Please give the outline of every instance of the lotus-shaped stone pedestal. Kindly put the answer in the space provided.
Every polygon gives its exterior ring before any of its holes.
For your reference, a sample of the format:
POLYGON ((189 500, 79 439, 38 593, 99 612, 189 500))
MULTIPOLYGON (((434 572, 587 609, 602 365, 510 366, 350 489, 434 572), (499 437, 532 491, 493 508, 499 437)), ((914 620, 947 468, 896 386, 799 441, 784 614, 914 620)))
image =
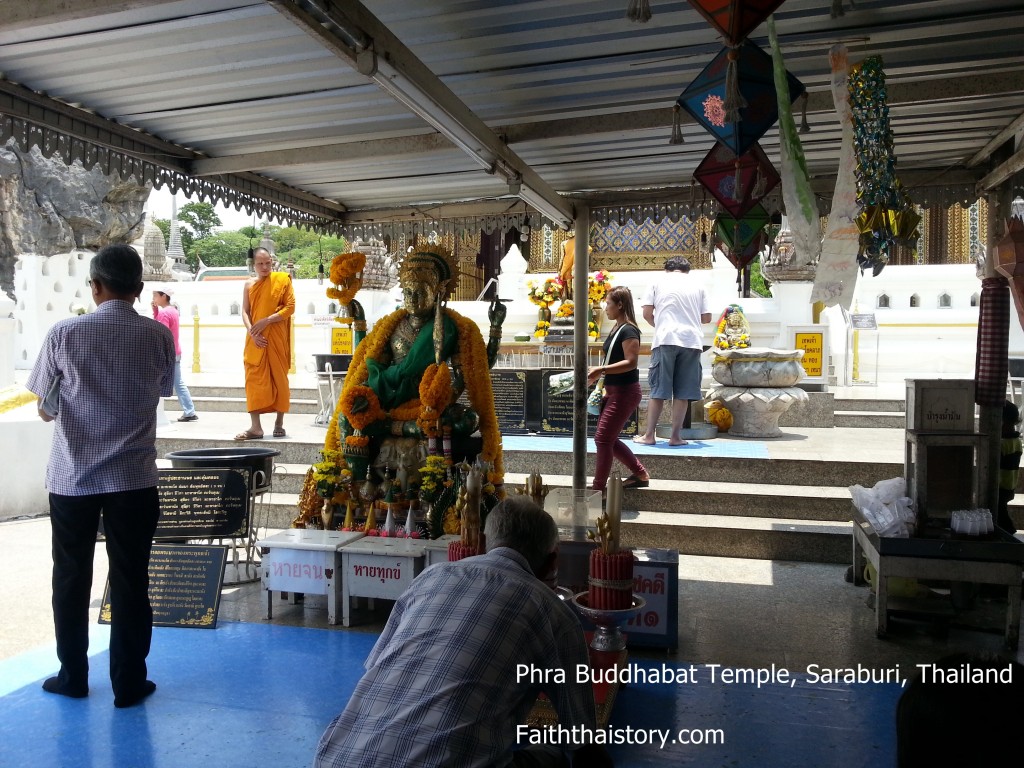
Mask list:
POLYGON ((804 390, 794 386, 805 374, 800 362, 804 350, 782 350, 752 347, 743 349, 717 350, 712 369, 712 375, 719 385, 711 388, 706 396, 706 401, 721 400, 733 415, 733 424, 728 433, 735 436, 767 438, 782 436, 777 421, 795 402, 804 402, 809 398, 804 390))

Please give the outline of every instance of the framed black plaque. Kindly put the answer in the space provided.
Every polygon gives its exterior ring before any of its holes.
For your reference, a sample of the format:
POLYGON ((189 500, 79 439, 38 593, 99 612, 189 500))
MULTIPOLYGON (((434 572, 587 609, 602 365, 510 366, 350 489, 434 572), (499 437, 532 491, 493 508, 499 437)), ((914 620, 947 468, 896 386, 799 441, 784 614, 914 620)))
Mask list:
MULTIPOLYGON (((204 628, 216 628, 221 592, 221 582, 227 555, 227 546, 153 544, 149 567, 149 596, 153 612, 153 626, 204 628)), ((110 587, 109 580, 105 587, 99 615, 99 624, 109 624, 111 620, 110 587)))
POLYGON ((160 513, 155 538, 172 538, 176 539, 225 537, 230 538, 243 538, 248 535, 249 519, 249 468, 196 468, 192 469, 160 469, 158 486, 160 513))
POLYGON ((495 410, 501 434, 527 434, 527 376, 525 372, 512 369, 491 369, 491 376, 495 410))
MULTIPOLYGON (((549 394, 548 385, 550 377, 565 370, 543 370, 541 378, 541 417, 538 435, 571 437, 573 432, 573 391, 555 395, 549 394)), ((620 434, 624 436, 630 436, 638 434, 639 413, 637 409, 630 417, 624 426, 620 434)), ((587 434, 592 437, 596 430, 597 416, 588 414, 587 423, 587 434)))

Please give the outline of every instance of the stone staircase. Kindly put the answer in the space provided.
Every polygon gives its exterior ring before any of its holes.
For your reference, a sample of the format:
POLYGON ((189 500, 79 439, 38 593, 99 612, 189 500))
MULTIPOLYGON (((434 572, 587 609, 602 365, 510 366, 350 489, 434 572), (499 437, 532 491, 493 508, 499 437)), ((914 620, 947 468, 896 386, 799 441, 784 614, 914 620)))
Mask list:
MULTIPOLYGON (((791 458, 743 458, 675 455, 667 450, 641 457, 654 479, 647 489, 627 490, 624 501, 623 541, 633 546, 674 548, 685 554, 823 562, 848 562, 850 555, 849 485, 871 486, 878 481, 902 475, 903 467, 890 449, 887 460, 791 458)), ((256 523, 269 529, 287 528, 296 513, 296 502, 307 468, 317 460, 326 430, 311 424, 319 408, 316 389, 293 388, 293 410, 286 422, 290 437, 246 444, 279 449, 272 491, 263 496, 256 509, 256 523)), ((172 430, 173 434, 158 435, 158 455, 189 448, 239 446, 230 436, 247 425, 242 387, 190 387, 201 421, 172 430)), ((901 401, 836 400, 836 426, 861 427, 853 430, 808 429, 816 440, 875 440, 883 433, 889 446, 899 443, 904 423, 901 401)), ((546 438, 538 451, 505 450, 506 483, 519 486, 530 471, 540 470, 550 488, 571 487, 572 459, 568 439, 546 438)), ((165 401, 169 418, 175 419, 177 400, 165 401)), ((589 455, 587 472, 592 472, 594 456, 589 455)), ((799 439, 800 427, 786 429, 799 439)))
POLYGON ((834 402, 834 426, 849 427, 886 428, 902 429, 906 427, 905 401, 895 399, 867 399, 837 398, 834 402))

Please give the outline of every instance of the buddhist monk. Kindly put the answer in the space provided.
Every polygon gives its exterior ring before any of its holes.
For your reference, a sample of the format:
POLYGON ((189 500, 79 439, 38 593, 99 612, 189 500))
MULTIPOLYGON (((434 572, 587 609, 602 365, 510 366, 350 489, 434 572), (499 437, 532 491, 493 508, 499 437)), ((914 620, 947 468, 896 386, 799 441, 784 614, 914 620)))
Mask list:
POLYGON ((235 436, 236 440, 261 439, 264 435, 260 418, 263 413, 276 412, 273 437, 285 437, 284 418, 290 407, 290 391, 287 377, 290 365, 290 319, 296 309, 291 277, 285 272, 272 272, 273 258, 268 250, 262 247, 255 250, 253 263, 256 277, 248 280, 243 291, 242 315, 248 334, 245 341, 244 354, 245 381, 247 408, 251 418, 251 427, 235 436))

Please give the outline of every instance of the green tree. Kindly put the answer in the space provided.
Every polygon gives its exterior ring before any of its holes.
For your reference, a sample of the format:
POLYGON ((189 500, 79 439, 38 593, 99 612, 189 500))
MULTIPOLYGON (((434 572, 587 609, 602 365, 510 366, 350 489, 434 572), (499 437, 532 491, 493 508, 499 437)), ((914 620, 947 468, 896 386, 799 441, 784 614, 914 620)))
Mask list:
POLYGON ((770 282, 765 279, 761 271, 761 262, 759 257, 750 266, 750 289, 752 294, 761 297, 767 298, 771 296, 770 287, 770 282))
POLYGON ((247 258, 249 245, 249 238, 240 232, 233 232, 223 231, 195 241, 192 246, 192 254, 190 254, 190 264, 193 257, 197 260, 201 259, 207 266, 245 266, 247 258))
POLYGON ((186 225, 196 241, 211 237, 214 228, 222 225, 221 220, 215 211, 213 204, 202 202, 190 202, 182 206, 178 214, 178 221, 186 225))

